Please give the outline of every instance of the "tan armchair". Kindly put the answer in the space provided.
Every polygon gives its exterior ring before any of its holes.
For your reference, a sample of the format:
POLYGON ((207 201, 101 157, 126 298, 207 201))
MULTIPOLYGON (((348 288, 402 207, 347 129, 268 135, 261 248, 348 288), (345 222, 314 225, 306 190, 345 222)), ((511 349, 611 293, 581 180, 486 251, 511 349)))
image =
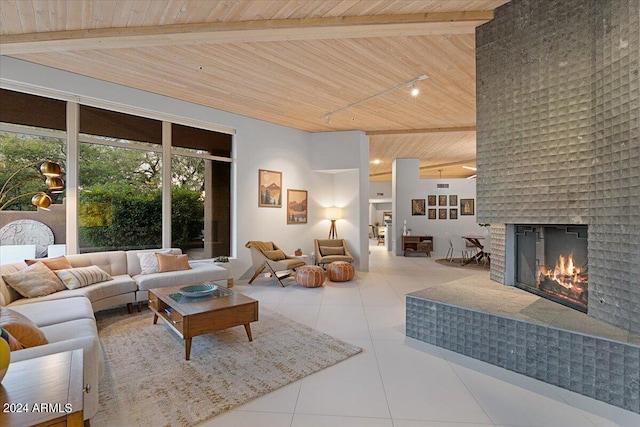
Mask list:
POLYGON ((251 284, 260 273, 267 269, 276 280, 284 287, 283 279, 291 276, 295 269, 306 264, 304 261, 287 255, 274 243, 270 241, 265 242, 261 241, 251 241, 244 245, 250 250, 254 270, 254 274, 248 283, 251 284))
POLYGON ((315 239, 314 241, 316 258, 315 263, 318 265, 328 264, 335 261, 340 261, 353 262, 353 258, 348 251, 345 239, 315 239))

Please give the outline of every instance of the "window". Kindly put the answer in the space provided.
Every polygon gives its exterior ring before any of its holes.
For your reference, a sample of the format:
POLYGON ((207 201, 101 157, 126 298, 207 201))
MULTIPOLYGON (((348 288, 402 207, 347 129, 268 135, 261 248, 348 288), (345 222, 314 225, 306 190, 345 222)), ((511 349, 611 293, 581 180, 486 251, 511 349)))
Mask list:
POLYGON ((20 251, 6 250, 8 246, 15 245, 23 246, 29 243, 35 243, 35 253, 30 256, 46 257, 50 250, 54 253, 63 252, 66 239, 66 222, 64 176, 60 177, 62 181, 62 188, 52 188, 52 181, 47 185, 45 178, 40 172, 40 166, 46 159, 60 164, 63 174, 66 170, 65 102, 1 89, 0 94, 0 229, 6 227, 0 237, 0 244, 4 247, 3 262, 12 262, 4 258, 14 254, 19 255, 20 251), (34 233, 24 232, 16 233, 17 227, 8 225, 24 220, 35 221, 39 231, 34 233), (31 202, 33 195, 44 193, 51 199, 51 205, 44 209, 35 207, 31 202), (40 115, 34 111, 33 105, 42 105, 44 110, 40 115), (43 229, 48 231, 42 234, 43 229))
MULTIPOLYGON (((71 165, 70 177, 77 175, 78 183, 67 189, 74 202, 69 204, 74 210, 77 202, 77 224, 75 212, 64 213, 64 194, 58 196, 56 203, 60 204, 62 221, 69 219, 72 229, 67 230, 65 224, 56 235, 56 243, 69 237, 68 253, 122 249, 155 248, 170 245, 181 248, 195 258, 208 258, 220 255, 231 256, 231 135, 129 114, 48 98, 0 89, 0 133, 0 164, 18 164, 7 155, 48 159, 59 158, 66 170, 66 122, 75 123, 75 117, 67 118, 67 109, 79 108, 78 128, 69 130, 68 135, 78 135, 78 140, 70 138, 69 153, 78 153, 78 160, 71 165), (163 183, 163 167, 171 167, 171 182, 163 183), (171 214, 163 204, 170 188, 172 196, 171 214), (170 221, 173 233, 169 236, 168 227, 162 227, 170 221), (171 159, 163 158, 163 152, 172 152, 171 159), (32 149, 36 141, 41 146, 39 150, 32 149), (163 135, 165 128, 171 131, 163 135)), ((11 209, 31 209, 28 199, 19 205, 12 205, 11 209)), ((26 191, 32 188, 21 183, 14 191, 26 191)), ((0 218, 0 227, 5 223, 7 216, 3 214, 0 218)), ((6 166, 0 174, 2 180, 6 166)), ((35 167, 31 174, 37 175, 35 167)))

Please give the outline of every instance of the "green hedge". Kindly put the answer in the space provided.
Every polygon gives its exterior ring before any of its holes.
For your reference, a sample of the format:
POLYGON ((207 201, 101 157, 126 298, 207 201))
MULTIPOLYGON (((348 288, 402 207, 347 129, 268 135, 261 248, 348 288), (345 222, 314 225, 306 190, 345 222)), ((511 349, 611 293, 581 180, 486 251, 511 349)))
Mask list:
MULTIPOLYGON (((162 247, 162 194, 160 189, 141 190, 132 186, 123 186, 119 184, 93 185, 80 192, 79 219, 79 233, 83 247, 112 248, 162 247)), ((184 248, 188 243, 199 239, 203 222, 204 205, 199 193, 185 188, 173 187, 172 192, 172 246, 184 248)))

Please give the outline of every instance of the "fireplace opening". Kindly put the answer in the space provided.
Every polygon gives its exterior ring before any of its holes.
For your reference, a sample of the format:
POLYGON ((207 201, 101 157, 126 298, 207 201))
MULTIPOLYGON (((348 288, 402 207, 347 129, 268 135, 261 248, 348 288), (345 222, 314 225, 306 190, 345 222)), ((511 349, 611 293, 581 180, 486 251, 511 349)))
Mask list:
POLYGON ((563 225, 515 225, 516 240, 516 277, 515 286, 583 312, 587 312, 588 304, 588 263, 587 226, 563 225))

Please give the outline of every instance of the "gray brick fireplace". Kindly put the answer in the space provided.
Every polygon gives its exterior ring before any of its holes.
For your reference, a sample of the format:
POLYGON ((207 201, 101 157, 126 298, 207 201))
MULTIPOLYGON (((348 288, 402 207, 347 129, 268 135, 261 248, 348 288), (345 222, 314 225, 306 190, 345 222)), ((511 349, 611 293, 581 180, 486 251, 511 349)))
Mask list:
MULTIPOLYGON (((477 103, 477 222, 492 224, 491 280, 503 284, 507 295, 521 290, 510 287, 516 284, 521 254, 516 255, 517 244, 529 245, 528 253, 554 252, 546 247, 546 231, 534 227, 561 228, 586 240, 586 248, 578 248, 581 267, 588 268, 587 293, 573 293, 589 317, 584 320, 605 322, 636 336, 640 331, 640 0, 514 0, 497 9, 494 20, 476 29, 477 103), (534 241, 517 242, 526 233, 534 234, 534 241)), ((531 321, 459 303, 461 297, 443 301, 430 288, 407 295, 406 332, 408 336, 640 413, 640 347, 637 339, 627 342, 531 321)), ((578 279, 587 280, 583 270, 578 279)))
POLYGON ((476 36, 477 62, 477 222, 491 223, 493 228, 491 278, 503 284, 514 285, 513 226, 520 224, 579 224, 588 226, 588 315, 631 332, 640 332, 640 0, 548 0, 544 1, 514 0, 497 10, 494 20, 478 28, 476 36))

